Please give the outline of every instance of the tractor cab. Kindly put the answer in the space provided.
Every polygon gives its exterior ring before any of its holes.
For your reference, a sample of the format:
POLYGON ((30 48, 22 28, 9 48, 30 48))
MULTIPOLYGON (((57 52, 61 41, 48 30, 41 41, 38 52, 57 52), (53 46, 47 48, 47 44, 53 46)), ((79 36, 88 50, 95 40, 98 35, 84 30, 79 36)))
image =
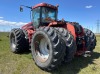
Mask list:
POLYGON ((33 7, 32 8, 32 19, 33 25, 36 29, 37 28, 40 26, 47 26, 50 22, 57 21, 57 18, 58 6, 54 6, 49 4, 43 3, 41 3, 33 7))

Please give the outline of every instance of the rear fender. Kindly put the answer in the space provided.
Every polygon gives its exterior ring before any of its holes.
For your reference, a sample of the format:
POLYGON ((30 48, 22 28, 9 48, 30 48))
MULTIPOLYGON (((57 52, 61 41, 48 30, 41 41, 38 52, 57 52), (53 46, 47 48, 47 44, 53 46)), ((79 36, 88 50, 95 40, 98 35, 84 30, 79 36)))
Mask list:
POLYGON ((27 24, 22 27, 22 29, 27 31, 28 33, 29 44, 31 41, 33 33, 34 35, 35 30, 32 24, 34 23, 31 22, 27 24))
POLYGON ((32 35, 36 32, 34 30, 28 29, 27 31, 28 33, 29 43, 31 43, 32 35))
POLYGON ((23 26, 22 25, 22 29, 26 30, 32 28, 33 29, 32 23, 33 24, 32 22, 31 22, 27 24, 23 26))

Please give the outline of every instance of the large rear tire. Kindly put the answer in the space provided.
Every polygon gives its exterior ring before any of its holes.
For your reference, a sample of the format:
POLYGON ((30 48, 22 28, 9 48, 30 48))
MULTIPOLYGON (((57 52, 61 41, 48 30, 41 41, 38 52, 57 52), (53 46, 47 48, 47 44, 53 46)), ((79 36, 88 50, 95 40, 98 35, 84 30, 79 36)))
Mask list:
POLYGON ((66 54, 64 60, 64 62, 69 62, 73 59, 76 52, 76 42, 74 41, 74 37, 68 32, 69 31, 63 28, 55 28, 56 30, 60 32, 61 37, 62 37, 66 44, 66 54))
POLYGON ((92 52, 93 50, 94 48, 95 50, 96 42, 96 36, 95 35, 91 30, 84 28, 85 35, 85 39, 86 47, 87 50, 92 52))
POLYGON ((45 70, 50 71, 58 67, 58 65, 60 65, 64 58, 66 46, 65 43, 56 31, 57 30, 55 30, 51 27, 41 27, 37 30, 36 31, 32 38, 31 47, 32 55, 35 62, 37 66, 45 70))
POLYGON ((21 53, 25 51, 26 51, 26 40, 23 33, 22 29, 17 28, 13 28, 15 29, 12 29, 9 36, 10 40, 10 44, 11 50, 13 53, 21 53))

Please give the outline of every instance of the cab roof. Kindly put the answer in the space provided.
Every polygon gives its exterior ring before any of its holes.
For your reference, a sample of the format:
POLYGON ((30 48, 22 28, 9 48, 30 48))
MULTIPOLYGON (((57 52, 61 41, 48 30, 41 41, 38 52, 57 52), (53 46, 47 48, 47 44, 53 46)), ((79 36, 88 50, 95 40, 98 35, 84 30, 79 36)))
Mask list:
POLYGON ((38 7, 47 7, 52 8, 57 10, 58 8, 59 7, 46 3, 42 3, 38 4, 32 7, 32 9, 34 9, 38 7))

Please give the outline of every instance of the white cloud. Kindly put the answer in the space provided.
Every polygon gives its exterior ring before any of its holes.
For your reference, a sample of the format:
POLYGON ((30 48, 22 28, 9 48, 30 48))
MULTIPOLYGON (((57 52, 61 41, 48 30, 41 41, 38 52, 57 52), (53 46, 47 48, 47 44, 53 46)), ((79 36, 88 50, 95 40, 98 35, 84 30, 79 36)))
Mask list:
POLYGON ((0 19, 4 18, 5 17, 0 17, 0 19))
POLYGON ((4 26, 2 25, 9 26, 22 26, 26 24, 27 23, 21 22, 15 22, 3 20, 0 20, 0 25, 4 26))
POLYGON ((91 5, 87 5, 89 6, 85 6, 85 8, 89 8, 87 9, 94 7, 91 5))

